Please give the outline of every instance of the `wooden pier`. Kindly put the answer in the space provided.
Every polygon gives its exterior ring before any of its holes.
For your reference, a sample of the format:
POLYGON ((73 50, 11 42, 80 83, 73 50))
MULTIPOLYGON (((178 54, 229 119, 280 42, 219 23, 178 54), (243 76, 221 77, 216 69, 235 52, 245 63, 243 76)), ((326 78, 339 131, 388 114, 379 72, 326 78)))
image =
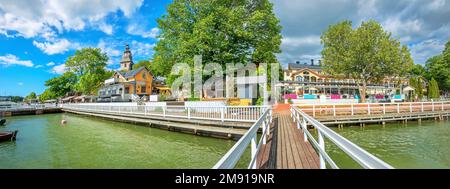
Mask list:
POLYGON ((262 146, 258 156, 257 168, 264 169, 319 169, 319 158, 315 150, 310 143, 305 141, 302 131, 297 128, 290 116, 289 105, 278 105, 274 110, 274 117, 273 124, 271 127, 271 133, 266 144, 262 146))

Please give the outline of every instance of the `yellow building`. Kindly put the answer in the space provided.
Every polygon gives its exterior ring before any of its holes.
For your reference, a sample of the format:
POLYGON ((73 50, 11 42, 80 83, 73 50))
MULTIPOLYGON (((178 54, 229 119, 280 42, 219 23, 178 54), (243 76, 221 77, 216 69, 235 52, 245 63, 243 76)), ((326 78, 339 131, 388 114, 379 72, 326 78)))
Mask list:
POLYGON ((137 98, 148 97, 152 94, 152 90, 153 74, 144 66, 133 70, 133 65, 132 54, 130 50, 128 45, 126 45, 126 48, 123 54, 120 64, 120 70, 115 72, 111 78, 105 80, 104 85, 98 92, 99 97, 98 101, 114 102, 121 101, 131 101, 137 98))

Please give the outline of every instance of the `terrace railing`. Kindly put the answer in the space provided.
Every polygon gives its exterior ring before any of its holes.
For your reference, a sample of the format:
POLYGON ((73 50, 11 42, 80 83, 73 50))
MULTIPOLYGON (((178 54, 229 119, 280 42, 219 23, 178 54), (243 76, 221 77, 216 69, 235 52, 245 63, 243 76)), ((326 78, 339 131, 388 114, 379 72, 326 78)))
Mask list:
POLYGON ((305 142, 310 142, 316 150, 319 155, 320 164, 320 168, 323 169, 327 168, 327 165, 333 169, 337 169, 339 168, 336 164, 331 158, 326 151, 325 146, 325 137, 343 151, 360 165, 364 168, 371 169, 393 169, 393 167, 363 149, 335 132, 301 110, 297 107, 291 106, 291 114, 293 121, 297 123, 297 128, 302 130, 304 135, 305 142), (317 139, 310 133, 308 129, 308 124, 317 130, 317 139))
POLYGON ((67 109, 100 113, 100 112, 133 115, 153 116, 168 117, 191 119, 215 120, 224 122, 224 121, 247 122, 256 122, 268 108, 267 106, 168 106, 160 104, 140 105, 126 105, 102 103, 83 104, 79 104, 63 104, 61 105, 63 109, 67 109))
POLYGON ((233 169, 241 158, 246 150, 250 143, 251 149, 251 159, 248 165, 248 169, 255 169, 257 164, 257 155, 261 149, 262 145, 266 144, 267 138, 270 133, 270 125, 272 122, 272 109, 268 107, 264 112, 259 118, 251 127, 235 144, 214 166, 213 169, 233 169), (257 142, 257 132, 259 128, 262 128, 262 133, 258 143, 257 142))
POLYGON ((393 103, 367 103, 345 104, 322 104, 298 105, 302 111, 314 117, 318 116, 328 116, 351 115, 373 115, 380 114, 382 115, 396 113, 412 113, 429 112, 446 111, 450 111, 450 101, 433 101, 431 102, 415 102, 393 103))

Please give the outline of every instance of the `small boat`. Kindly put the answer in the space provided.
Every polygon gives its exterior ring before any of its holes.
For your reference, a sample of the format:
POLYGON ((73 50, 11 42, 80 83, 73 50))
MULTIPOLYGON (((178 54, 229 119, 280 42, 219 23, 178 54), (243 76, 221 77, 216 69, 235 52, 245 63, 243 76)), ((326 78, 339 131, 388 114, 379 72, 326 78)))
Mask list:
POLYGON ((7 140, 11 141, 16 140, 16 135, 17 137, 18 130, 16 130, 14 131, 0 132, 0 142, 3 141, 9 141, 7 140))
POLYGON ((3 126, 5 124, 6 120, 7 119, 1 119, 0 122, 0 126, 3 126))

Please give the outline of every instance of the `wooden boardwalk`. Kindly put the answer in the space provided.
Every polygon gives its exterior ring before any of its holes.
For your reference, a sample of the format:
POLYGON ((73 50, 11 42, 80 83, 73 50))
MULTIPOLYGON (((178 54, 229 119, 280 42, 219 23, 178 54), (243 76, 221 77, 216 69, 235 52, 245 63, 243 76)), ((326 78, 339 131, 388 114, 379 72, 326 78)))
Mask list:
POLYGON ((290 116, 289 105, 280 105, 274 109, 274 117, 273 121, 274 123, 271 128, 271 134, 265 146, 262 146, 258 155, 257 167, 263 169, 319 169, 319 159, 317 154, 309 142, 304 142, 303 134, 301 130, 297 129, 296 125, 290 116))

